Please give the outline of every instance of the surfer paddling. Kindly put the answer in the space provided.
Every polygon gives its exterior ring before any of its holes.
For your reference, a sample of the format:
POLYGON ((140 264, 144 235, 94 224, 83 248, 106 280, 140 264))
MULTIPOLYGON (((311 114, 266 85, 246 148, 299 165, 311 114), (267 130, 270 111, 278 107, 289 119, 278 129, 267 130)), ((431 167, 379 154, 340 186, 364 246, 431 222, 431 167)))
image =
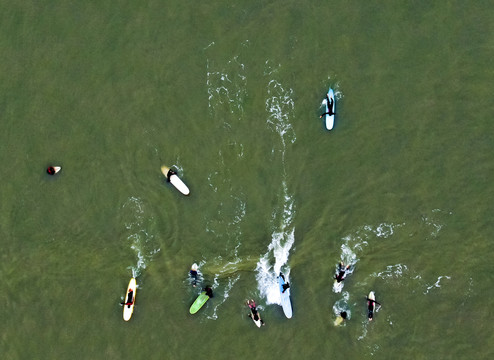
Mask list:
POLYGON ((380 306, 382 305, 375 300, 375 296, 373 292, 372 292, 366 297, 368 308, 368 320, 371 321, 373 320, 374 313, 376 306, 376 304, 380 306))
POLYGON ((251 313, 247 315, 255 321, 255 322, 260 321, 261 325, 265 325, 264 321, 261 318, 259 313, 256 308, 256 304, 254 300, 253 301, 252 299, 247 301, 247 305, 248 305, 251 311, 251 313))
POLYGON ((342 311, 337 317, 334 322, 334 325, 337 326, 341 325, 347 318, 347 313, 346 311, 342 311))
POLYGON ((335 277, 336 282, 340 283, 341 282, 345 279, 346 271, 349 270, 350 266, 351 265, 347 265, 346 268, 344 264, 342 261, 338 264, 338 273, 335 277))

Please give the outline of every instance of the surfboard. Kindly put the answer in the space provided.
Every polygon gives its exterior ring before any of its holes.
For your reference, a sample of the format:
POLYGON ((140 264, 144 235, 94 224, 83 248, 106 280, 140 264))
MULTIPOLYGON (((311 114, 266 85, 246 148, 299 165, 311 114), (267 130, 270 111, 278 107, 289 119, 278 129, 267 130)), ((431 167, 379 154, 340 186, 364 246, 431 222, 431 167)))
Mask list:
POLYGON ((255 320, 253 315, 251 313, 251 317, 256 326, 259 328, 261 327, 261 320, 259 312, 258 313, 258 320, 255 320))
POLYGON ((136 295, 136 282, 135 278, 131 278, 131 279, 128 286, 124 300, 124 302, 129 302, 131 299, 132 303, 131 305, 124 305, 123 314, 123 318, 125 321, 129 321, 133 313, 135 303, 136 295), (129 300, 129 292, 132 288, 133 294, 133 296, 129 300))
POLYGON ((371 290, 368 296, 368 299, 373 300, 371 305, 371 301, 367 301, 368 307, 368 317, 369 321, 372 321, 376 305, 374 301, 375 301, 375 293, 372 291, 371 290))
POLYGON ((334 282, 333 287, 333 291, 336 293, 338 293, 342 291, 343 285, 343 281, 339 282, 335 279, 334 282))
POLYGON ((280 275, 278 276, 278 280, 281 298, 281 304, 284 313, 287 318, 291 318, 292 316, 292 308, 290 298, 290 288, 289 288, 284 291, 283 290, 283 286, 285 283, 284 275, 280 272, 280 275))
POLYGON ((338 326, 342 324, 344 320, 342 316, 340 315, 338 315, 334 322, 334 326, 338 326))
POLYGON ((187 195, 191 194, 189 189, 186 185, 176 174, 172 174, 172 175, 168 177, 168 174, 170 170, 171 169, 165 166, 162 166, 161 169, 162 173, 166 176, 170 183, 179 190, 182 194, 187 195))
MULTIPOLYGON (((335 118, 334 114, 332 115, 331 116, 326 114, 324 117, 325 119, 325 123, 327 130, 332 130, 334 125, 334 118, 335 118)), ((331 100, 332 98, 332 112, 334 113, 335 111, 335 99, 333 89, 332 91, 331 86, 328 91, 327 95, 331 100)), ((329 105, 326 99, 325 104, 326 112, 330 111, 329 110, 329 105)))
POLYGON ((202 307, 209 299, 209 297, 210 296, 206 295, 206 291, 202 291, 191 306, 189 312, 190 310, 190 314, 194 314, 198 312, 202 307))

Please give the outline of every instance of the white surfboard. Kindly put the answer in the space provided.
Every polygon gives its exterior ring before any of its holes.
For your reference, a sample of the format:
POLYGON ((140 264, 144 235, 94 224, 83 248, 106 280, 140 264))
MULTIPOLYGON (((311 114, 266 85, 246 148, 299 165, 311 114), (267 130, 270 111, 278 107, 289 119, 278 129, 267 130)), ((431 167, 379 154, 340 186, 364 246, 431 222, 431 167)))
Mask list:
POLYGON ((278 280, 281 298, 281 305, 283 309, 284 313, 287 318, 291 318, 292 316, 292 308, 290 298, 290 288, 287 289, 283 291, 283 286, 285 283, 284 277, 282 273, 280 273, 279 277, 278 275, 278 280))
POLYGON ((334 282, 333 287, 333 291, 336 293, 340 293, 342 291, 343 285, 343 281, 339 282, 335 279, 334 282))
POLYGON ((162 166, 161 169, 162 173, 167 177, 171 184, 177 188, 181 193, 185 195, 189 195, 190 194, 190 190, 189 189, 186 185, 176 174, 172 174, 172 175, 168 177, 169 172, 170 170, 171 169, 165 166, 162 166))
POLYGON ((124 306, 123 313, 123 318, 125 321, 129 321, 132 315, 134 308, 136 296, 136 282, 135 278, 131 278, 127 290, 124 300, 124 303, 131 302, 129 301, 130 299, 132 303, 131 305, 122 305, 124 306), (131 289, 133 293, 133 296, 129 299, 129 293, 131 289))
POLYGON ((251 316, 252 319, 256 326, 259 328, 261 327, 261 320, 259 316, 257 321, 256 319, 255 321, 254 316, 251 316))
MULTIPOLYGON (((332 91, 331 86, 328 91, 327 95, 332 101, 332 109, 333 115, 327 115, 327 114, 324 116, 325 120, 326 127, 328 130, 332 130, 334 125, 334 121, 335 115, 334 116, 335 108, 335 99, 333 89, 332 91)), ((329 110, 329 105, 326 98, 325 103, 325 104, 326 112, 330 111, 329 110)))

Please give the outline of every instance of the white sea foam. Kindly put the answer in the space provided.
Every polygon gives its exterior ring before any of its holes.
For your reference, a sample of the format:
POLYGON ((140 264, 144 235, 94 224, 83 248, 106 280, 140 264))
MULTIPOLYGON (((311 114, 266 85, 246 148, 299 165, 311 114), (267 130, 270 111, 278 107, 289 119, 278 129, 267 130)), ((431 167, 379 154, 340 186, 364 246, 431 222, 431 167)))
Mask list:
POLYGON ((398 264, 394 265, 388 265, 384 271, 378 273, 372 274, 372 276, 377 277, 378 277, 384 280, 386 279, 402 277, 405 273, 408 273, 408 267, 405 265, 401 264, 398 264))
POLYGON ((437 237, 444 226, 445 226, 444 219, 447 216, 452 215, 452 212, 439 209, 434 209, 431 211, 432 215, 422 215, 422 220, 424 224, 432 229, 431 234, 430 234, 433 238, 437 237))
POLYGON ((449 280, 452 278, 449 276, 439 276, 437 280, 434 284, 430 285, 426 285, 426 289, 424 292, 424 294, 428 294, 431 290, 436 288, 440 288, 441 286, 440 284, 442 279, 446 279, 449 280))
POLYGON ((347 320, 351 319, 351 312, 350 308, 348 304, 350 297, 349 293, 345 291, 346 292, 342 292, 342 297, 334 303, 333 307, 333 311, 334 315, 338 316, 341 312, 345 311, 347 314, 347 320))

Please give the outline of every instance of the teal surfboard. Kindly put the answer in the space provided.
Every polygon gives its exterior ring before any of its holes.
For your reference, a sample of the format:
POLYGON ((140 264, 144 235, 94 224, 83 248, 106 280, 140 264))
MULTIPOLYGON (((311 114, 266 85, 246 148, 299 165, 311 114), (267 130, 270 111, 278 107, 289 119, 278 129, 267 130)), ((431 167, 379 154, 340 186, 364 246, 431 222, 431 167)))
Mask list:
POLYGON ((207 296, 205 291, 203 291, 196 299, 190 308, 190 314, 194 314, 200 310, 205 303, 209 300, 209 296, 208 295, 207 296))

